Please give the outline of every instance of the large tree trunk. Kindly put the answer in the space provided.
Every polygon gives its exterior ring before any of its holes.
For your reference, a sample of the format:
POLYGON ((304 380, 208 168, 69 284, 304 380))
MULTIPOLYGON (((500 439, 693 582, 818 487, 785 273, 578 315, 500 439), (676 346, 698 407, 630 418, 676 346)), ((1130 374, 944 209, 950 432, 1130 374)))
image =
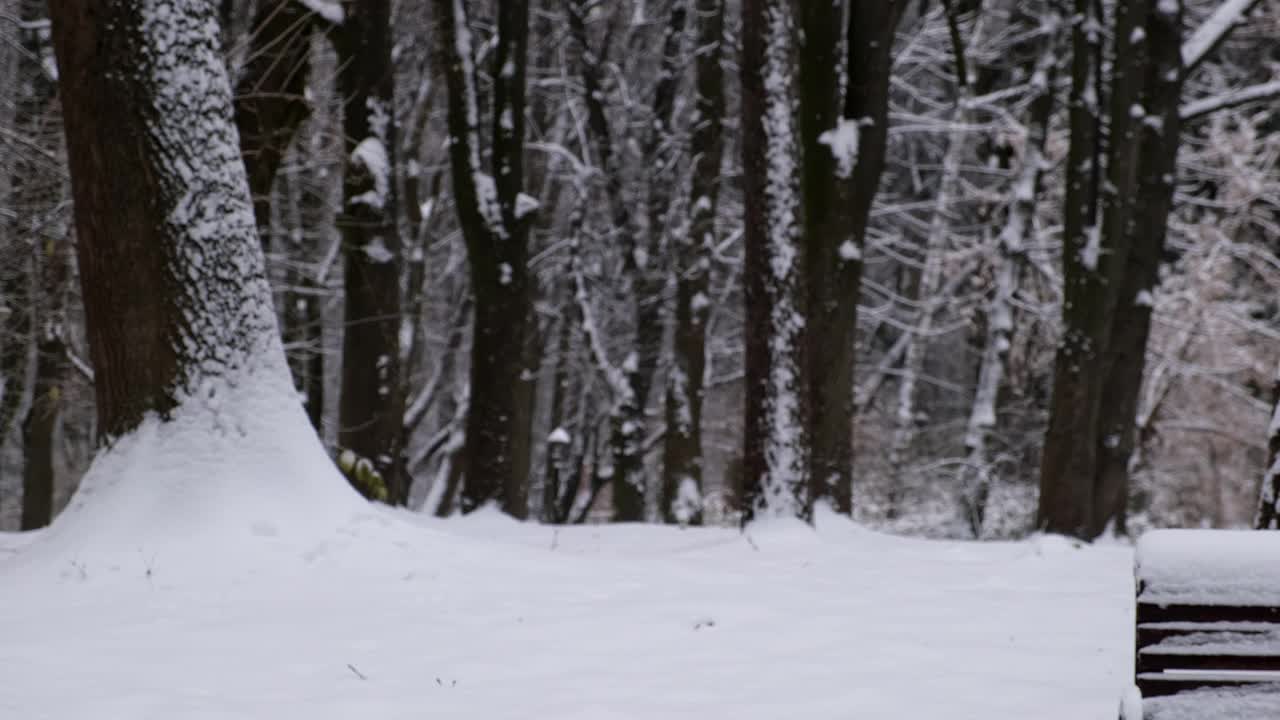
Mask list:
POLYGON ((800 194, 801 149, 796 121, 796 5, 794 0, 743 0, 742 7, 743 50, 741 59, 744 216, 745 364, 744 479, 743 522, 759 515, 812 517, 808 477, 809 439, 807 430, 808 370, 804 361, 805 303, 805 249, 800 240, 801 201, 800 194))
POLYGON ((853 445, 857 308, 861 286, 862 256, 870 211, 880 183, 887 148, 889 82, 894 32, 907 1, 901 0, 854 4, 848 11, 848 28, 842 42, 834 8, 806 0, 801 4, 805 35, 801 64, 801 134, 804 152, 805 246, 808 290, 806 335, 808 372, 812 380, 807 399, 812 446, 810 474, 814 499, 828 499, 839 513, 852 513, 853 445), (847 87, 842 105, 839 100, 839 68, 842 48, 847 87))
POLYGON ((1137 142, 1139 150, 1136 199, 1130 209, 1131 218, 1125 228, 1131 248, 1119 285, 1105 366, 1108 370, 1102 394, 1097 449, 1097 472, 1094 484, 1094 533, 1101 533, 1110 523, 1116 532, 1125 533, 1129 483, 1129 466, 1136 438, 1135 422, 1146 359, 1146 348, 1151 329, 1152 299, 1164 250, 1169 215, 1172 205, 1181 127, 1179 112, 1183 76, 1180 3, 1174 3, 1167 13, 1164 3, 1148 0, 1145 32, 1150 54, 1140 106, 1145 109, 1137 142))
POLYGON ((259 377, 253 387, 291 394, 232 116, 231 93, 220 51, 215 4, 171 0, 51 0, 50 6, 74 199, 78 257, 97 400, 99 437, 108 440, 132 431, 150 412, 165 418, 189 398, 214 408, 225 388, 232 392, 259 377))
POLYGON ((725 102, 723 90, 725 75, 721 67, 724 26, 724 0, 699 0, 694 7, 697 29, 694 88, 695 92, 690 149, 693 165, 688 204, 688 233, 675 239, 676 300, 672 366, 669 372, 665 405, 666 419, 660 508, 664 521, 699 525, 702 520, 703 451, 701 425, 706 365, 706 333, 711 304, 709 295, 711 251, 715 244, 720 172, 725 142, 721 138, 725 102))
POLYGON ((515 474, 514 438, 521 415, 519 404, 525 333, 530 312, 527 265, 527 234, 536 207, 531 198, 522 194, 525 84, 529 6, 525 0, 503 1, 499 7, 492 110, 493 134, 489 173, 482 161, 480 114, 472 34, 462 0, 436 0, 449 99, 448 122, 455 205, 468 250, 475 309, 465 456, 466 475, 462 491, 462 511, 469 512, 496 500, 507 513, 522 519, 527 513, 527 478, 515 474))
POLYGON ((338 442, 344 453, 339 464, 361 493, 400 506, 407 502, 409 482, 402 455, 404 395, 399 340, 401 321, 401 243, 395 222, 395 169, 394 86, 390 0, 367 0, 347 5, 347 15, 334 33, 338 67, 338 89, 343 101, 343 130, 347 160, 343 186, 343 205, 338 221, 343 243, 345 266, 345 300, 342 378, 339 406, 338 442))

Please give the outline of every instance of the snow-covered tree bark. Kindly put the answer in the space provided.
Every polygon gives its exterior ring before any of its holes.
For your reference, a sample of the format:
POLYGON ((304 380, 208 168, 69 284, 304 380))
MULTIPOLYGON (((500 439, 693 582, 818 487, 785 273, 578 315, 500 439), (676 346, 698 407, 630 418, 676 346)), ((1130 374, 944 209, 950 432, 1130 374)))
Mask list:
POLYGON ((995 240, 994 284, 985 311, 985 334, 977 384, 964 438, 966 454, 966 478, 962 487, 964 510, 975 538, 982 536, 992 477, 999 470, 990 449, 996 429, 999 393, 1005 378, 1014 330, 1015 309, 1014 300, 1026 261, 1027 245, 1035 229, 1036 212, 1046 161, 1045 154, 1053 108, 1060 18, 1054 13, 1045 18, 1041 52, 1029 67, 1031 92, 1035 94, 1029 106, 1022 156, 1011 189, 1011 197, 1004 224, 995 240))
POLYGON ((515 475, 513 438, 522 415, 518 407, 526 329, 530 312, 527 248, 528 227, 536 210, 536 201, 522 193, 525 89, 529 10, 525 0, 504 0, 498 6, 492 101, 493 138, 488 169, 482 159, 480 105, 475 64, 475 45, 463 0, 437 0, 436 5, 449 98, 448 123, 455 206, 468 249, 475 309, 470 382, 470 407, 466 425, 465 476, 461 502, 464 513, 496 500, 505 512, 522 519, 527 513, 527 478, 515 475))
POLYGON ((688 202, 688 231, 674 238, 676 287, 672 367, 668 374, 662 484, 660 505, 664 521, 698 525, 702 519, 703 450, 701 425, 706 364, 706 333, 710 307, 711 250, 715 243, 720 174, 724 148, 722 137, 725 75, 721 67, 724 26, 724 0, 700 0, 693 6, 696 28, 695 91, 690 148, 693 164, 688 202))
POLYGON ((758 516, 812 517, 809 487, 808 374, 804 351, 806 289, 804 278, 806 265, 805 248, 801 242, 802 201, 800 195, 801 150, 796 116, 797 40, 795 0, 744 0, 742 4, 742 147, 744 206, 745 374, 744 473, 743 522, 758 516))
POLYGON ((75 207, 79 268, 95 375, 99 436, 105 440, 125 436, 151 414, 166 418, 187 401, 213 408, 243 387, 292 398, 232 115, 231 92, 221 54, 215 4, 197 0, 52 0, 50 6, 75 207))
POLYGON ((345 300, 342 375, 339 403, 339 465, 362 494, 397 505, 407 502, 408 478, 401 455, 404 400, 400 353, 401 301, 400 290, 401 242, 396 224, 394 89, 390 0, 368 0, 347 6, 347 15, 333 34, 338 66, 338 89, 343 102, 343 127, 346 168, 343 184, 343 204, 338 220, 345 255, 345 300))
MULTIPOLYGON (((604 83, 605 61, 592 47, 585 24, 590 5, 582 0, 568 0, 567 5, 567 23, 578 52, 577 64, 582 83, 587 133, 604 182, 606 198, 612 223, 609 233, 621 252, 622 272, 614 292, 631 305, 636 323, 634 340, 621 363, 614 364, 600 345, 594 360, 603 373, 616 375, 618 382, 608 382, 612 393, 609 476, 614 520, 632 522, 644 520, 645 486, 643 453, 645 397, 641 391, 647 389, 646 371, 650 368, 641 366, 640 346, 643 338, 653 337, 657 318, 641 310, 642 294, 647 287, 641 276, 646 272, 648 250, 642 238, 642 230, 627 194, 620 147, 626 137, 616 138, 609 120, 604 83)), ((583 328, 587 334, 602 332, 602 327, 583 328)), ((578 299, 580 304, 590 300, 584 296, 578 299)), ((657 334, 660 339, 662 328, 658 325, 657 334)))
MULTIPOLYGON (((958 10, 953 2, 944 2, 945 14, 951 40, 956 92, 955 111, 948 128, 946 145, 927 232, 922 247, 921 268, 917 283, 916 300, 918 311, 912 327, 905 331, 906 341, 899 381, 893 433, 890 441, 889 462, 892 471, 900 476, 906 468, 911 441, 915 433, 917 416, 916 393, 924 368, 925 354, 938 312, 943 303, 940 293, 946 254, 955 218, 953 205, 958 199, 961 180, 961 162, 970 144, 966 129, 972 118, 973 80, 970 76, 958 10)), ((982 42, 986 24, 980 14, 975 20, 971 34, 977 45, 982 42)))

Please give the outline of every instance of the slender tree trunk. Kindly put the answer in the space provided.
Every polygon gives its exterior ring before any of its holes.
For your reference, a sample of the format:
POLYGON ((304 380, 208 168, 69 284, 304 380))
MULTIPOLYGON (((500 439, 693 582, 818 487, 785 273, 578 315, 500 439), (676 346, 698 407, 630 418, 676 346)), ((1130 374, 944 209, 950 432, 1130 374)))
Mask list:
POLYGON ((1166 12, 1166 4, 1148 0, 1145 29, 1146 41, 1150 54, 1140 106, 1144 111, 1137 141, 1138 151, 1136 200, 1130 209, 1131 218, 1125 229, 1131 247, 1119 286, 1106 363, 1108 370, 1101 399, 1093 533, 1101 533, 1110 524, 1116 532, 1125 533, 1131 459, 1136 437, 1135 423, 1146 360, 1146 348, 1150 333, 1154 291, 1165 246, 1168 218, 1172 205, 1181 129, 1179 113, 1183 77, 1180 3, 1172 3, 1172 12, 1166 12))
POLYGON ((516 475, 514 437, 521 414, 518 406, 525 333, 530 313, 527 266, 527 234, 537 203, 521 192, 523 173, 524 108, 529 5, 523 0, 504 1, 499 6, 492 110, 493 116, 492 175, 482 161, 480 118, 473 39, 462 0, 436 0, 449 96, 448 127, 455 204, 468 250, 475 309, 465 456, 466 474, 462 491, 462 511, 469 512, 496 500, 507 513, 522 519, 527 513, 527 478, 516 475))
POLYGON ((569 454, 572 448, 572 439, 565 428, 568 396, 571 390, 571 379, 570 375, 574 344, 574 329, 578 322, 571 309, 574 288, 571 282, 565 291, 566 296, 557 329, 558 334, 555 367, 551 390, 549 425, 552 429, 548 444, 543 473, 542 520, 547 523, 558 524, 565 522, 567 518, 561 514, 563 489, 567 480, 569 454))
POLYGON ((809 442, 807 407, 809 378, 804 356, 805 308, 805 249, 800 240, 801 201, 800 194, 801 149, 796 121, 796 3, 792 0, 742 0, 743 53, 741 58, 744 216, 744 283, 746 311, 745 328, 744 523, 757 515, 811 517, 808 470, 809 442))
POLYGON ((45 234, 39 230, 38 211, 53 204, 49 194, 57 182, 46 168, 50 160, 42 156, 55 93, 55 79, 49 75, 43 63, 49 45, 36 28, 39 21, 46 17, 44 3, 39 0, 16 0, 14 10, 19 20, 27 25, 17 27, 20 43, 14 54, 14 101, 8 110, 15 136, 25 139, 31 146, 14 148, 7 169, 8 207, 15 211, 8 228, 12 247, 7 258, 0 262, 0 302, 9 312, 0 319, 0 439, 1 449, 11 433, 29 393, 28 381, 33 345, 38 344, 32 326, 41 322, 33 310, 41 293, 40 283, 36 281, 40 269, 32 260, 44 252, 45 234))
POLYGON ((343 206, 338 222, 343 242, 345 265, 345 300, 342 381, 339 402, 339 446, 356 456, 340 463, 355 487, 367 496, 400 506, 407 502, 408 480, 402 456, 402 426, 404 401, 399 340, 401 320, 400 273, 401 243, 395 222, 395 175, 394 80, 390 0, 365 0, 358 4, 347 4, 347 16, 333 35, 338 58, 338 88, 343 101, 343 130, 347 160, 343 186, 343 206))
POLYGON ((51 0, 50 6, 74 199, 78 260, 93 365, 100 438, 114 438, 133 430, 149 412, 165 417, 189 397, 212 403, 220 388, 233 388, 253 377, 264 379, 253 387, 291 394, 232 116, 232 97, 221 53, 215 4, 166 0, 51 0))
POLYGON ((39 301, 40 327, 36 344, 36 368, 32 400, 22 426, 24 446, 23 493, 21 526, 24 531, 49 525, 53 517, 53 501, 55 484, 54 445, 68 373, 67 345, 64 336, 66 325, 65 298, 69 274, 70 238, 42 242, 42 255, 39 259, 41 286, 39 301))
MULTIPOLYGON (((907 338, 898 388, 898 398, 888 462, 900 485, 908 462, 907 455, 916 431, 916 397, 919 381, 924 371, 925 354, 937 314, 943 307, 940 295, 945 257, 952 227, 955 223, 952 205, 960 191, 961 161, 969 145, 966 128, 970 121, 973 92, 958 11, 953 2, 944 2, 952 44, 956 89, 956 108, 950 126, 928 230, 922 250, 922 268, 917 282, 916 297, 918 312, 913 326, 905 331, 907 338)), ((985 34, 986 23, 979 15, 970 34, 980 47, 985 34)))
POLYGON ((1042 52, 1029 69, 1036 95, 1029 108, 1028 135, 1020 167, 1012 188, 1012 198, 1003 227, 996 241, 995 286, 986 309, 986 331, 974 400, 965 435, 967 457, 966 480, 963 486, 966 512, 975 539, 982 535, 992 477, 998 470, 990 450, 997 423, 998 398, 1005 376, 1014 326, 1014 307, 1012 303, 1026 259, 1026 247, 1035 229, 1035 219, 1045 162, 1044 154, 1052 115, 1057 58, 1059 16, 1050 15, 1042 52))
POLYGON ((669 183, 665 144, 673 113, 679 43, 687 12, 681 3, 674 3, 663 36, 663 49, 649 130, 643 141, 642 157, 648 167, 646 192, 648 229, 646 237, 631 210, 631 200, 627 197, 617 140, 611 132, 606 108, 603 75, 605 59, 596 53, 589 41, 586 25, 587 4, 581 0, 567 0, 567 22, 580 54, 578 61, 587 111, 587 128, 605 180, 605 190, 623 258, 623 271, 618 294, 629 304, 634 322, 634 341, 622 365, 627 389, 615 396, 611 441, 613 521, 636 522, 644 520, 647 483, 643 456, 647 400, 658 365, 663 333, 661 292, 666 279, 663 273, 654 269, 665 233, 665 217, 671 193, 661 183, 669 183))
POLYGON ((295 159, 299 170, 290 178, 296 219, 296 231, 290 234, 287 248, 290 259, 284 296, 283 332, 295 386, 303 398, 309 420, 318 433, 322 430, 325 411, 325 343, 323 307, 327 292, 326 278, 319 275, 324 272, 325 246, 332 220, 329 199, 329 174, 317 170, 324 161, 321 150, 324 146, 320 128, 314 126, 314 119, 302 133, 294 147, 295 159))
POLYGON ((1037 527, 1052 532, 1088 537, 1091 525, 1095 444, 1101 384, 1097 364, 1109 338, 1107 270, 1114 265, 1111 248, 1103 248, 1097 212, 1101 179, 1100 110, 1099 106, 1102 21, 1092 0, 1076 0, 1072 25, 1072 79, 1069 110, 1070 144, 1067 161, 1064 212, 1062 337, 1056 354, 1050 416, 1041 463, 1040 492, 1037 527))
POLYGON ((814 499, 829 499, 837 513, 852 513, 853 453, 857 309, 861 284, 863 250, 872 204, 879 188, 887 147, 889 83, 894 32, 907 2, 903 0, 853 4, 848 11, 848 29, 841 44, 837 9, 807 0, 801 4, 806 39, 801 68, 801 131, 804 149, 805 247, 808 290, 807 369, 812 381, 807 398, 812 447, 809 473, 814 499), (839 100, 839 52, 843 48, 846 89, 842 105, 839 100))
POLYGON ((725 76, 721 67, 724 26, 724 0, 699 0, 694 7, 697 27, 694 112, 690 147, 693 163, 688 209, 688 233, 675 239, 676 300, 672 366, 668 377, 666 403, 666 426, 660 506, 664 521, 696 525, 702 522, 703 451, 701 426, 706 366, 706 334, 710 308, 710 279, 711 251, 715 243, 720 174, 724 145, 721 137, 725 107, 723 88, 725 76))
MULTIPOLYGON (((22 425, 23 451, 23 500, 20 525, 25 531, 42 527, 52 522, 55 484, 55 441, 68 373, 66 297, 70 273, 71 240, 68 229, 62 222, 34 221, 38 206, 50 207, 66 197, 64 179, 47 164, 19 158, 15 164, 19 176, 13 179, 15 205, 27 224, 26 234, 34 257, 34 279, 31 297, 35 315, 35 366, 31 400, 22 425)), ((31 28, 23 31, 23 56, 20 68, 25 90, 17 109, 18 131, 42 149, 49 149, 51 159, 61 155, 57 134, 56 82, 42 63, 52 52, 47 36, 33 28, 46 17, 46 5, 38 0, 23 0, 20 13, 31 28)))

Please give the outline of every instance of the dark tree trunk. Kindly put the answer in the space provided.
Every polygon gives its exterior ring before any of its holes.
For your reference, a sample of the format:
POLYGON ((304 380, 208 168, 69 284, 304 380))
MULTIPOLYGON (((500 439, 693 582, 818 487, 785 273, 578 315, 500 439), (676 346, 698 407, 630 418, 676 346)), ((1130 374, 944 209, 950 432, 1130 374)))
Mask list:
POLYGON ((318 19, 300 0, 263 0, 251 25, 246 63, 235 89, 235 118, 253 199, 256 223, 265 249, 270 238, 271 194, 273 181, 296 132, 310 112, 305 93, 310 71, 311 38, 318 19))
POLYGON ((1125 533, 1129 482, 1129 464, 1135 441, 1135 422, 1145 366, 1146 348, 1151 329, 1152 295, 1158 282, 1158 270, 1163 256, 1169 214, 1172 208, 1181 127, 1179 113, 1183 74, 1181 48, 1181 15, 1176 2, 1172 13, 1163 12, 1158 0, 1147 0, 1145 32, 1149 54, 1141 102, 1146 114, 1135 142, 1139 149, 1136 200, 1129 209, 1131 218, 1125 229, 1130 246, 1127 263, 1120 280, 1106 363, 1107 373, 1102 393, 1097 443, 1098 463, 1095 485, 1093 533, 1100 533, 1111 523, 1117 532, 1125 533))
POLYGON ((1108 318, 1110 289, 1103 271, 1113 264, 1109 257, 1104 259, 1097 213, 1101 181, 1100 108, 1101 18, 1097 18, 1093 0, 1076 0, 1074 10, 1078 18, 1072 24, 1072 80, 1069 104, 1070 145, 1067 157, 1062 260, 1064 283, 1062 318, 1063 334, 1056 354, 1050 416, 1041 463, 1040 491, 1037 527, 1047 531, 1085 537, 1090 533, 1098 406, 1102 383, 1096 365, 1109 337, 1108 318))
POLYGON ((23 493, 21 526, 24 531, 39 528, 52 522, 55 479, 54 444, 68 372, 67 346, 64 335, 66 325, 65 298, 69 275, 70 238, 41 242, 43 252, 39 259, 41 284, 38 306, 41 324, 36 345, 36 368, 32 400, 22 426, 24 446, 23 493))
POLYGON ((343 100, 343 131, 347 161, 343 185, 343 204, 338 220, 345 262, 345 299, 342 378, 340 397, 338 442, 343 451, 355 454, 340 464, 359 492, 398 506, 407 503, 408 479, 402 456, 402 427, 404 404, 399 338, 401 319, 401 243, 395 222, 395 143, 391 13, 391 0, 366 0, 347 4, 344 22, 332 34, 337 52, 339 94, 343 100))
POLYGON ((233 382, 259 372, 284 378, 285 368, 243 165, 232 120, 232 98, 221 53, 215 4, 151 0, 51 0, 52 35, 57 53, 77 234, 78 265, 85 307, 101 438, 117 437, 135 428, 149 412, 166 418, 185 397, 207 397, 219 380, 233 382))
POLYGON ((15 211, 12 233, 14 265, 0 271, 9 273, 4 279, 4 300, 12 313, 6 320, 0 362, 0 449, 4 445, 26 394, 26 378, 33 344, 35 352, 34 380, 22 429, 23 455, 23 487, 20 526, 25 531, 45 526, 52 521, 54 486, 54 436, 58 421, 67 358, 63 335, 66 322, 63 301, 67 279, 68 241, 61 223, 33 220, 64 196, 62 179, 40 155, 58 156, 55 103, 56 81, 47 71, 43 61, 53 52, 47 36, 37 28, 47 15, 42 0, 22 0, 14 10, 25 25, 19 29, 20 47, 17 56, 18 92, 12 107, 12 123, 15 133, 33 146, 10 155, 8 206, 15 211))
POLYGON ((855 3, 849 11, 849 22, 843 43, 839 23, 832 22, 832 9, 818 2, 801 2, 805 39, 801 55, 801 130, 804 152, 805 247, 808 290, 807 361, 812 384, 808 396, 812 452, 809 472, 814 500, 827 499, 839 513, 851 514, 852 502, 855 340, 863 251, 870 213, 884 167, 888 135, 888 101, 894 32, 906 0, 890 0, 874 3, 855 3), (848 87, 842 105, 839 96, 837 66, 844 61, 848 87), (841 135, 857 137, 856 151, 841 151, 841 135))
POLYGON ((711 305, 709 297, 711 253, 715 243, 720 171, 724 149, 722 132, 725 103, 723 90, 725 75, 721 67, 724 26, 724 0, 700 0, 694 5, 697 29, 694 88, 695 92, 690 149, 693 165, 688 204, 688 233, 675 239, 676 298, 672 364, 667 385, 663 467, 660 507, 665 522, 697 525, 702 523, 703 451, 701 425, 706 365, 706 327, 711 305))
POLYGON ((797 4, 792 0, 743 0, 742 7, 743 52, 741 61, 744 218, 745 366, 744 477, 743 522, 760 514, 811 518, 811 508, 808 476, 809 440, 807 429, 808 372, 804 361, 805 255, 798 225, 802 212, 800 193, 801 150, 796 122, 795 90, 797 29, 794 22, 797 4))
POLYGON ((454 0, 436 0, 449 96, 448 120, 455 206, 468 251, 475 308, 465 455, 466 470, 461 502, 463 512, 469 512, 490 501, 497 501, 505 512, 521 519, 527 514, 527 478, 516 475, 514 436, 521 417, 519 401, 526 327, 530 315, 527 264, 527 234, 534 210, 531 199, 522 194, 526 56, 529 9, 526 0, 503 1, 498 8, 498 35, 494 62, 493 129, 490 172, 484 167, 473 37, 464 11, 465 5, 454 0))

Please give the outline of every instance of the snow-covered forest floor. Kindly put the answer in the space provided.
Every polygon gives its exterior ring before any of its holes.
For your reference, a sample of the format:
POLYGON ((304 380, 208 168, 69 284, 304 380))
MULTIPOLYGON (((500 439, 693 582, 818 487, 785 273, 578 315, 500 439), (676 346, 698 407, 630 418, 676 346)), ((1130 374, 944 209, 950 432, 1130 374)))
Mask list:
POLYGON ((517 523, 494 512, 440 522, 389 509, 361 510, 328 537, 293 536, 268 524, 225 519, 229 548, 220 552, 213 537, 180 538, 181 529, 134 527, 126 533, 137 548, 114 555, 80 554, 71 539, 0 533, 0 717, 63 720, 114 718, 334 718, 558 718, 808 718, 1111 720, 1131 675, 1131 550, 1118 546, 1079 547, 1053 536, 1012 543, 937 542, 885 536, 824 513, 813 528, 777 521, 748 532, 639 525, 553 527, 517 523))

